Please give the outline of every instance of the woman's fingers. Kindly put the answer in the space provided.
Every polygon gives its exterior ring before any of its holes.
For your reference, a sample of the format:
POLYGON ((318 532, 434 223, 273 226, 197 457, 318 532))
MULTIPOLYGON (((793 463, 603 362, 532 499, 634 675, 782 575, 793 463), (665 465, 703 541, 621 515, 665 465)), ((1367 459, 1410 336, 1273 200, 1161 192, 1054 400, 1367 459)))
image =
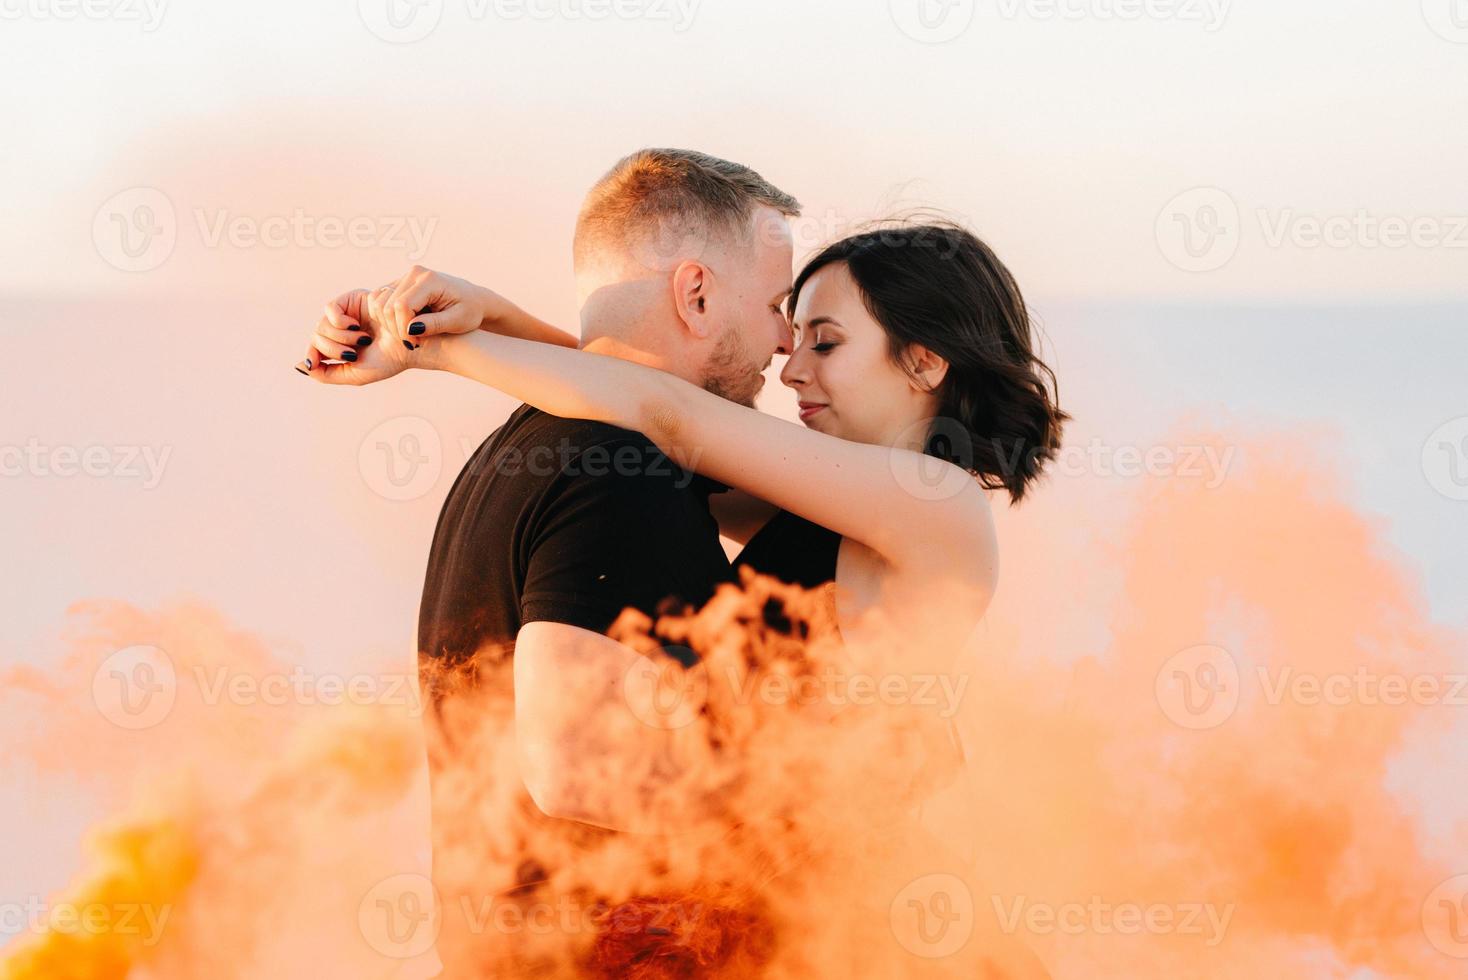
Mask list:
POLYGON ((369 292, 363 288, 344 293, 325 305, 325 317, 332 325, 340 329, 361 329, 362 300, 369 292))
POLYGON ((423 333, 412 328, 421 319, 420 310, 426 315, 429 309, 453 304, 455 298, 444 291, 442 278, 435 273, 416 266, 400 280, 391 300, 390 309, 394 326, 400 338, 406 339, 423 333))
POLYGON ((367 321, 377 327, 379 332, 386 336, 396 332, 391 320, 388 305, 392 295, 394 287, 389 285, 374 290, 365 297, 364 302, 366 310, 367 321))
POLYGON ((367 346, 373 342, 373 335, 360 329, 351 330, 334 326, 324 317, 317 327, 317 334, 330 340, 342 349, 353 349, 367 346))
POLYGON ((368 311, 365 307, 370 294, 366 289, 355 289, 342 294, 326 304, 322 317, 318 320, 304 358, 293 366, 297 371, 320 382, 335 384, 350 383, 346 375, 352 373, 339 370, 341 363, 330 364, 325 362, 354 362, 358 357, 357 351, 374 342, 373 331, 363 327, 362 319, 368 311))
POLYGON ((312 336, 312 344, 323 359, 346 361, 355 361, 358 355, 354 349, 318 332, 312 336))
POLYGON ((462 305, 441 312, 418 314, 411 319, 406 332, 410 340, 415 343, 421 343, 423 338, 440 335, 466 333, 478 328, 478 323, 466 328, 467 321, 462 305))
POLYGON ((428 304, 410 305, 412 298, 422 294, 427 280, 431 278, 431 273, 415 265, 394 283, 392 291, 383 303, 385 322, 396 337, 401 338, 406 337, 409 324, 418 309, 428 304))
POLYGON ((485 317, 478 299, 483 292, 467 281, 416 266, 399 281, 390 304, 392 319, 400 337, 406 339, 445 334, 469 333, 480 328, 485 317))

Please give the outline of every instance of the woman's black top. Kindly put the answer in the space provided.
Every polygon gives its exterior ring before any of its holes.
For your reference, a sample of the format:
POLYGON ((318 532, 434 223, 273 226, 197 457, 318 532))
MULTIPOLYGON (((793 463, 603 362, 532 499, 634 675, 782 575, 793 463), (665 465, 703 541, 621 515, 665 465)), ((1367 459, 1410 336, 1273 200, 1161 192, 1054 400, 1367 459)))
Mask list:
POLYGON ((740 565, 748 565, 756 571, 808 589, 834 581, 841 535, 789 512, 781 510, 756 532, 733 563, 736 570, 740 565))

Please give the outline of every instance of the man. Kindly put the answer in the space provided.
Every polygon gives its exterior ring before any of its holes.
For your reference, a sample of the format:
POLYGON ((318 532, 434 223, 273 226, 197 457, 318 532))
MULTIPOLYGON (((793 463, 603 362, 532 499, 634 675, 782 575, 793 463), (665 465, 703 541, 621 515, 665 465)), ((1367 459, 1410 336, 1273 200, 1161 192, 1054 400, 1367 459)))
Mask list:
MULTIPOLYGON (((709 509, 709 495, 729 489, 671 464, 643 435, 593 421, 561 419, 523 404, 468 460, 445 501, 432 545, 420 612, 418 642, 425 685, 436 697, 469 669, 512 655, 516 739, 522 778, 542 812, 612 829, 656 831, 631 793, 586 793, 596 751, 655 752, 664 733, 651 726, 633 726, 643 745, 625 745, 626 730, 606 708, 633 712, 655 692, 627 688, 640 657, 602 634, 626 607, 654 616, 671 605, 700 607, 732 573, 709 509), (587 727, 607 717, 625 743, 618 747, 587 727)), ((632 360, 666 371, 751 408, 774 353, 790 353, 794 341, 782 305, 791 288, 793 249, 787 218, 799 213, 799 202, 745 166, 694 151, 648 148, 622 159, 590 189, 577 220, 574 257, 584 350, 632 360)), ((501 297, 465 282, 417 267, 395 283, 373 292, 354 290, 328 306, 326 321, 351 330, 370 322, 384 342, 345 352, 318 346, 319 354, 345 363, 307 359, 302 372, 329 383, 368 384, 412 365, 415 336, 443 327, 433 319, 453 319, 457 330, 492 327, 501 297)), ((731 500, 722 513, 752 524, 771 511, 757 502, 731 500)), ((577 347, 577 338, 539 322, 530 339, 577 347)))
MULTIPOLYGON (((419 652, 434 668, 513 649, 516 732, 522 777, 537 806, 546 814, 615 829, 650 830, 631 793, 587 795, 584 772, 600 766, 587 746, 614 747, 581 730, 606 704, 586 704, 575 692, 617 703, 638 696, 621 688, 638 655, 601 635, 627 606, 654 616, 669 603, 700 607, 723 581, 734 581, 707 499, 723 486, 676 467, 643 435, 596 422, 562 419, 523 405, 472 456, 445 501, 430 554, 419 620, 419 652)), ((791 289, 793 252, 787 217, 799 213, 797 201, 742 165, 688 150, 642 150, 620 161, 590 191, 577 220, 574 257, 584 350, 632 360, 666 371, 750 407, 774 353, 789 353, 794 342, 781 304, 791 289)), ((641 725, 638 732, 653 742, 667 734, 641 725)), ((549 326, 544 340, 575 343, 549 326)))

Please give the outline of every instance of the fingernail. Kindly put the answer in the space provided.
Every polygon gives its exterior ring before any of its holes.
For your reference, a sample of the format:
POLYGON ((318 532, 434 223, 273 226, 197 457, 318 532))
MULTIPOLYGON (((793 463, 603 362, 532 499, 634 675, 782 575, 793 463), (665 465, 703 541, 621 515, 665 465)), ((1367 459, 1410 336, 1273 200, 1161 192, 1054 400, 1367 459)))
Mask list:
POLYGON ((309 372, 305 369, 299 366, 295 366, 295 370, 303 375, 309 375, 309 372))
POLYGON ((372 343, 373 339, 370 335, 363 335, 355 341, 357 347, 366 347, 372 343))
POLYGON ((421 322, 412 322, 409 327, 409 334, 413 336, 423 335, 426 331, 426 325, 421 322))
POLYGON ((402 342, 405 347, 406 348, 411 351, 416 349, 416 345, 407 340, 403 340, 402 342))
POLYGON ((312 370, 314 366, 311 358, 309 357, 304 360, 306 368, 308 371, 312 370))
POLYGON ((341 355, 341 359, 350 362, 354 362, 359 358, 356 352, 352 350, 346 350, 341 355))
POLYGON ((349 324, 346 326, 346 330, 351 331, 360 331, 362 327, 358 324, 349 324))

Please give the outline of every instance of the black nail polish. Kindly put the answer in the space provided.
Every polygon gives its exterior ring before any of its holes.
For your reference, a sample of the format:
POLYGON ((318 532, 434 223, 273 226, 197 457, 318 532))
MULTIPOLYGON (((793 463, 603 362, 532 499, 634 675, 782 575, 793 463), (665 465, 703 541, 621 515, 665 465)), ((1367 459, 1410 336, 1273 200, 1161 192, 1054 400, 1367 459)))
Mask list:
POLYGON ((348 362, 354 362, 359 358, 356 352, 352 350, 346 350, 341 355, 341 359, 348 362))
POLYGON ((408 341, 403 339, 402 343, 409 351, 416 349, 415 345, 408 341))
POLYGON ((356 346, 360 348, 368 346, 372 343, 373 338, 368 335, 364 335, 356 340, 356 346))
POLYGON ((307 371, 310 371, 314 366, 311 358, 309 357, 305 359, 305 364, 307 371))
POLYGON ((412 336, 418 336, 424 334, 426 331, 426 325, 421 322, 412 322, 409 327, 409 334, 412 336))
POLYGON ((348 324, 345 329, 349 331, 361 331, 361 325, 352 324, 348 324))
POLYGON ((299 366, 295 366, 295 370, 304 375, 309 375, 308 371, 299 366))

